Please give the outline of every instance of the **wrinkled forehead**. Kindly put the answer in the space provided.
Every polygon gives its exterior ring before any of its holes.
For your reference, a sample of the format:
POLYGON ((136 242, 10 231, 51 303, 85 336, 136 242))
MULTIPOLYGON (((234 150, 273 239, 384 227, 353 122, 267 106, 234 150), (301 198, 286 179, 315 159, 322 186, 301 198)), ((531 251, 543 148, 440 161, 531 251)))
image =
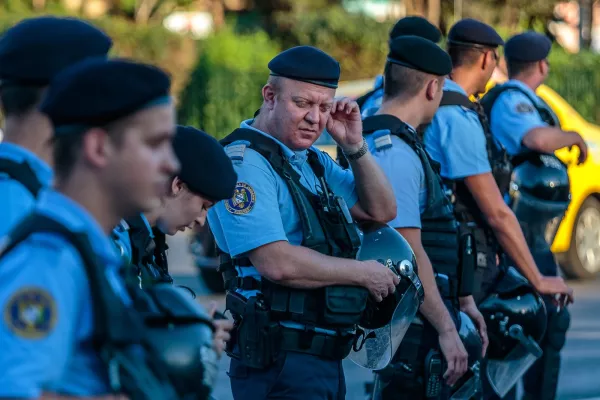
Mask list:
POLYGON ((333 103, 336 91, 335 89, 329 88, 306 82, 298 81, 285 78, 281 89, 283 93, 289 96, 293 99, 296 98, 305 100, 317 104, 324 105, 333 103))

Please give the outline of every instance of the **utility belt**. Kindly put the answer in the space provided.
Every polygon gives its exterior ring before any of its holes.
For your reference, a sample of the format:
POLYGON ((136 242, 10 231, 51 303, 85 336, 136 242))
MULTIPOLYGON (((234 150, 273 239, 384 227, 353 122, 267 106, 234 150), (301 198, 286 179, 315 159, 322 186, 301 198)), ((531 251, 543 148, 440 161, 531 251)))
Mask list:
POLYGON ((242 258, 231 260, 227 254, 222 254, 219 270, 223 275, 225 286, 228 292, 233 292, 237 289, 250 290, 259 290, 262 294, 262 298, 269 310, 271 319, 275 321, 293 321, 302 324, 322 327, 334 330, 340 329, 351 330, 359 323, 366 306, 369 293, 366 288, 355 286, 328 286, 323 288, 310 290, 292 288, 280 285, 267 280, 259 281, 252 277, 239 277, 234 266, 242 267, 251 265, 249 258, 242 258))
POLYGON ((231 311, 235 322, 231 340, 227 343, 226 352, 230 357, 238 359, 250 368, 264 369, 273 364, 281 351, 299 352, 333 360, 343 360, 351 351, 355 336, 353 332, 346 332, 338 331, 336 336, 315 331, 315 327, 307 327, 303 330, 285 327, 280 324, 278 320, 273 320, 273 314, 267 306, 264 300, 258 296, 254 296, 247 299, 238 293, 228 292, 226 298, 226 309, 231 311))

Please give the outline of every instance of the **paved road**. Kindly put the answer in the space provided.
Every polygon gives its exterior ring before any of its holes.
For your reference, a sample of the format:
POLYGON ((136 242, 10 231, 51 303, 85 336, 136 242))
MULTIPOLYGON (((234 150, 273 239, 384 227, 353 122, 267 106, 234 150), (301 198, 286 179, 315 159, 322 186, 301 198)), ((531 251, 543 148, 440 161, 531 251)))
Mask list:
MULTIPOLYGON (((600 281, 585 283, 572 283, 576 294, 576 303, 571 306, 572 322, 563 356, 563 361, 559 384, 559 400, 579 400, 588 399, 600 400, 600 281)), ((191 266, 191 259, 186 250, 186 239, 183 235, 179 235, 169 242, 170 248, 169 256, 176 282, 190 286, 200 294, 200 300, 203 304, 207 304, 211 301, 218 301, 221 310, 224 304, 223 295, 211 295, 201 281, 194 275, 196 271, 191 266)), ((364 400, 364 383, 370 380, 372 374, 349 361, 344 361, 347 384, 347 400, 364 400)), ((228 368, 229 360, 225 354, 221 362, 221 367, 218 382, 213 394, 217 400, 227 400, 232 399, 229 386, 229 382, 226 372, 228 368)))

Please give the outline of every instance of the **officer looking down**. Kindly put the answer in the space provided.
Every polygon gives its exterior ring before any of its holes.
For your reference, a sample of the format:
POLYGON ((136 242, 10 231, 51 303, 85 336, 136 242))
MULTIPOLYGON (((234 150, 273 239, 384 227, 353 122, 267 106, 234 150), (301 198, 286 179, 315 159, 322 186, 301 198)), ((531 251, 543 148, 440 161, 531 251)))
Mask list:
POLYGON ((208 213, 209 223, 221 253, 221 270, 228 290, 226 303, 236 322, 228 352, 232 358, 229 372, 233 397, 237 399, 258 399, 282 397, 301 399, 343 399, 346 392, 341 360, 348 355, 355 338, 354 329, 360 318, 370 293, 377 302, 393 293, 400 280, 392 270, 375 261, 358 261, 354 259, 360 243, 354 220, 387 222, 396 216, 395 199, 386 178, 373 159, 362 136, 362 124, 357 104, 349 99, 334 99, 340 73, 339 63, 321 50, 306 45, 285 50, 269 62, 270 76, 262 91, 263 104, 255 119, 242 122, 241 127, 222 141, 238 175, 238 180, 233 198, 216 204, 208 213), (341 168, 324 153, 312 146, 326 127, 350 160, 354 173, 341 168))
MULTIPOLYGON (((180 165, 180 171, 170 179, 166 195, 162 198, 161 205, 152 211, 128 219, 128 235, 125 240, 131 243, 118 243, 119 246, 131 247, 133 251, 128 257, 135 274, 141 281, 141 287, 146 288, 159 283, 173 283, 168 269, 166 235, 172 235, 196 224, 204 225, 208 209, 218 201, 231 197, 237 180, 231 161, 220 144, 213 138, 204 132, 192 127, 178 125, 173 140, 173 148, 180 165)), ((220 317, 212 322, 215 326, 214 345, 219 354, 223 351, 233 325, 231 321, 220 317)), ((211 318, 216 314, 216 303, 213 303, 208 313, 211 318)))
MULTIPOLYGON (((576 145, 579 149, 579 163, 584 162, 587 156, 587 147, 582 137, 575 132, 561 130, 558 120, 551 109, 535 92, 548 76, 549 68, 547 58, 551 48, 551 42, 546 36, 533 32, 527 32, 512 37, 506 42, 505 56, 510 80, 506 83, 495 87, 483 98, 482 104, 490 121, 491 131, 494 136, 506 149, 515 168, 511 192, 511 204, 520 223, 534 259, 543 276, 558 276, 558 265, 550 248, 553 238, 546 242, 546 232, 551 221, 564 215, 570 200, 569 180, 566 166, 552 153, 560 148, 576 145)), ((524 377, 525 396, 529 399, 556 399, 561 358, 560 352, 565 343, 571 316, 566 308, 555 307, 553 296, 544 296, 548 318, 546 332, 540 344, 544 354, 529 370, 524 377)))
POLYGON ((375 115, 363 119, 363 131, 373 156, 391 182, 397 201, 397 217, 387 224, 398 230, 411 246, 415 254, 426 296, 420 311, 427 321, 420 320, 412 325, 403 340, 390 367, 376 375, 374 399, 399 399, 448 398, 449 391, 447 387, 430 388, 429 380, 444 377, 448 385, 454 385, 467 369, 467 354, 457 332, 459 307, 476 321, 483 343, 487 342, 485 323, 472 298, 473 265, 469 266, 465 257, 464 272, 460 266, 458 228, 451 203, 445 192, 438 173, 438 165, 430 160, 414 128, 430 122, 437 109, 442 96, 442 89, 445 77, 453 67, 447 53, 431 41, 417 36, 403 36, 392 40, 385 70, 383 102, 375 115), (449 367, 440 373, 440 377, 429 376, 430 363, 440 348, 449 367))
POLYGON ((0 107, 5 120, 4 136, 0 146, 0 225, 0 235, 4 235, 24 216, 34 207, 36 197, 40 189, 50 186, 53 179, 51 153, 52 128, 48 118, 36 110, 43 94, 53 77, 64 68, 88 57, 106 55, 113 44, 111 39, 101 31, 86 22, 76 19, 45 16, 23 20, 6 31, 0 39, 0 107))
POLYGON ((455 211, 462 230, 472 231, 475 236, 477 252, 477 268, 474 297, 477 303, 486 297, 499 275, 498 255, 502 250, 512 259, 523 274, 540 294, 565 294, 572 301, 572 292, 561 277, 544 277, 539 271, 525 241, 522 231, 514 214, 504 201, 503 196, 508 190, 511 168, 504 149, 491 137, 483 111, 478 103, 467 102, 469 96, 483 93, 498 60, 497 47, 503 44, 502 38, 489 26, 473 19, 465 19, 456 23, 451 29, 448 36, 448 50, 453 62, 453 69, 444 86, 444 94, 440 107, 426 131, 424 138, 428 154, 441 165, 441 176, 446 179, 455 197, 455 211))
POLYGON ((178 174, 170 180, 166 196, 161 200, 161 205, 150 212, 127 219, 128 235, 123 241, 114 232, 119 246, 132 247, 132 253, 125 255, 133 265, 139 268, 139 274, 143 287, 159 282, 173 282, 168 272, 166 235, 173 235, 188 228, 193 228, 194 224, 204 225, 208 209, 218 201, 230 198, 233 193, 237 178, 230 159, 216 140, 204 132, 192 127, 178 125, 173 141, 173 148, 181 166, 178 174))
MULTIPOLYGON (((131 299, 119 275, 121 263, 107 235, 124 216, 154 209, 158 205, 169 178, 177 172, 178 164, 171 147, 171 140, 175 130, 175 111, 169 94, 170 82, 166 74, 153 67, 126 61, 95 59, 77 64, 61 72, 53 81, 39 109, 52 121, 57 191, 42 191, 35 211, 45 226, 34 225, 33 230, 43 230, 24 237, 20 234, 29 226, 21 224, 11 234, 16 246, 5 249, 0 262, 0 308, 4 317, 0 322, 0 397, 17 398, 37 398, 41 396, 107 396, 119 389, 109 380, 106 339, 106 327, 123 322, 132 335, 136 327, 129 315, 131 299), (63 228, 60 234, 49 228, 53 224, 63 228), (112 312, 107 310, 108 304, 99 304, 99 298, 109 301, 112 312), (98 261, 90 268, 89 259, 98 261), (126 320, 114 319, 114 314, 126 320), (80 249, 87 248, 91 255, 80 249)), ((143 363, 135 368, 142 373, 143 363)))

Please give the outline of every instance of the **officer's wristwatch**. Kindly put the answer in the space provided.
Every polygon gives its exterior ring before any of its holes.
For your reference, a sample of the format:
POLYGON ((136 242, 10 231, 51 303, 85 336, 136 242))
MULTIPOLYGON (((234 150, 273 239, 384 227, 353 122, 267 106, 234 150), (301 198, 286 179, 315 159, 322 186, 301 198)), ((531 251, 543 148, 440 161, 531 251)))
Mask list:
POLYGON ((365 139, 363 137, 363 143, 360 149, 356 152, 351 154, 347 154, 344 152, 345 155, 349 162, 350 161, 355 161, 357 160, 367 153, 369 148, 367 143, 365 139))

